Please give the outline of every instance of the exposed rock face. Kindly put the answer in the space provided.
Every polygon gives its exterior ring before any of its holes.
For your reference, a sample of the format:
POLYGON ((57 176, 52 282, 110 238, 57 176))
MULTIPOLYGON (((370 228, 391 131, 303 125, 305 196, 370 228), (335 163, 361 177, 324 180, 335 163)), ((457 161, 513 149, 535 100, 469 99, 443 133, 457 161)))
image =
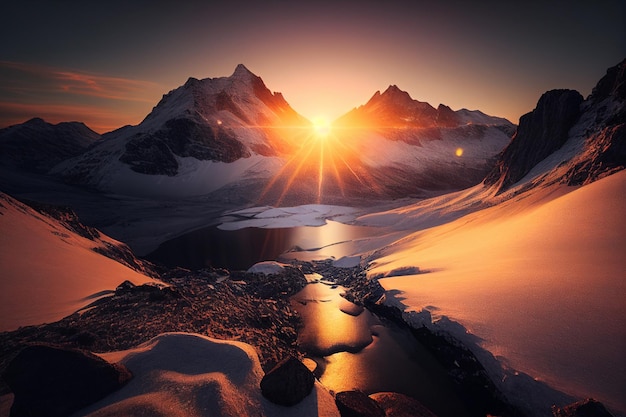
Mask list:
POLYGON ((385 417, 385 411, 379 406, 377 402, 360 391, 345 391, 336 394, 335 401, 342 417, 385 417))
POLYGON ((523 178, 536 164, 561 147, 568 138, 568 132, 580 115, 580 108, 583 98, 576 90, 552 90, 543 94, 533 111, 522 116, 516 133, 511 142, 500 155, 499 160, 494 168, 486 177, 484 181, 487 185, 498 184, 500 189, 505 189, 523 178))
POLYGON ((152 175, 165 175, 174 176, 178 171, 178 163, 175 156, 186 157, 193 157, 200 160, 209 160, 227 162, 231 162, 251 155, 245 149, 242 143, 237 140, 232 133, 218 127, 213 128, 188 118, 169 119, 162 128, 153 133, 135 135, 125 144, 125 152, 120 156, 119 160, 128 164, 136 172, 152 175))
POLYGON ((370 395, 370 398, 374 399, 385 412, 386 417, 435 417, 437 416, 424 406, 418 401, 412 398, 402 394, 390 392, 383 392, 370 395))
POLYGON ((583 185, 594 181, 626 167, 626 59, 618 65, 607 70, 607 74, 599 81, 587 101, 588 107, 587 111, 594 113, 595 125, 588 128, 588 135, 582 155, 574 162, 565 175, 568 185, 583 185))
POLYGON ((535 182, 547 180, 549 183, 560 182, 570 185, 583 185, 626 168, 626 59, 616 66, 608 69, 606 75, 599 81, 589 97, 584 102, 577 92, 569 90, 555 90, 545 93, 540 99, 535 110, 521 117, 517 131, 507 148, 502 152, 495 167, 486 177, 484 181, 485 185, 494 185, 502 192, 524 177, 534 166, 559 149, 567 142, 567 151, 557 156, 559 165, 554 167, 551 174, 544 173, 531 181, 535 182))
POLYGON ((276 404, 287 406, 292 406, 300 402, 311 393, 315 382, 315 377, 307 367, 297 359, 293 357, 289 357, 282 361, 266 374, 261 381, 260 385, 263 396, 272 402, 276 404))
POLYGON ((82 123, 74 122, 67 122, 54 125, 46 122, 38 117, 24 123, 0 129, 0 165, 6 165, 12 168, 17 168, 32 172, 44 173, 60 162, 69 158, 74 157, 84 152, 87 148, 100 140, 101 136, 82 123))
POLYGON ((119 365, 113 365, 94 355, 77 350, 64 349, 41 345, 25 347, 8 366, 3 377, 15 395, 10 415, 14 417, 23 416, 65 416, 98 400, 121 387, 131 376, 127 369, 119 365))
POLYGON ((580 401, 561 408, 555 406, 551 409, 554 417, 613 417, 611 413, 605 408, 603 404, 593 399, 587 399, 580 401))

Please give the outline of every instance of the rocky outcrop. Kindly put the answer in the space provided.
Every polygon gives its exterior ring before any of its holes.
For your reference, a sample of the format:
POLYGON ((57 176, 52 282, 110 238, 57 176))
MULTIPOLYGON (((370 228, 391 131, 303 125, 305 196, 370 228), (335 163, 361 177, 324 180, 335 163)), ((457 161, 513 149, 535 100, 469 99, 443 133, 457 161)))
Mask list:
POLYGON ((495 167, 484 179, 484 184, 496 187, 498 192, 504 191, 523 178, 539 163, 558 150, 568 141, 568 150, 555 158, 552 164, 546 165, 546 169, 526 186, 545 181, 552 183, 558 182, 570 185, 584 185, 626 168, 626 59, 617 65, 608 69, 606 75, 599 81, 589 97, 584 102, 578 92, 570 90, 553 90, 544 94, 540 99, 535 110, 521 117, 518 129, 510 143, 500 155, 495 167))
POLYGON ((276 404, 287 406, 292 406, 298 404, 311 393, 315 382, 315 377, 307 367, 297 359, 293 357, 288 357, 282 361, 266 374, 261 381, 260 385, 263 396, 272 402, 276 404))
POLYGON ((100 140, 101 136, 82 123, 74 122, 67 122, 54 125, 46 122, 38 117, 24 123, 0 129, 0 165, 16 168, 31 172, 45 173, 55 165, 65 160, 79 155, 92 145, 100 140))
POLYGON ((119 388, 132 377, 124 366, 112 364, 92 354, 78 350, 57 348, 51 346, 37 345, 25 348, 10 363, 2 376, 15 395, 11 411, 11 417, 26 416, 65 416, 90 404, 95 402, 119 388))
POLYGON ((552 90, 543 94, 539 100, 535 109, 521 117, 517 131, 509 144, 500 155, 495 167, 486 177, 484 181, 485 185, 497 185, 500 190, 504 190, 524 177, 534 166, 563 145, 567 140, 569 131, 580 115, 580 108, 583 98, 576 90, 552 90))
POLYGON ((169 119, 162 128, 152 133, 138 134, 130 138, 126 144, 124 152, 119 158, 120 161, 130 165, 131 169, 142 174, 172 176, 177 174, 179 165, 176 156, 183 157, 191 157, 201 160, 209 160, 227 162, 233 162, 238 159, 250 156, 250 154, 232 132, 218 126, 214 128, 192 118, 169 119))
POLYGON ((564 176, 568 185, 582 185, 587 184, 619 170, 626 168, 626 59, 618 65, 608 69, 606 74, 598 83, 587 100, 587 110, 593 117, 594 125, 587 128, 587 138, 581 155, 574 160, 564 176))

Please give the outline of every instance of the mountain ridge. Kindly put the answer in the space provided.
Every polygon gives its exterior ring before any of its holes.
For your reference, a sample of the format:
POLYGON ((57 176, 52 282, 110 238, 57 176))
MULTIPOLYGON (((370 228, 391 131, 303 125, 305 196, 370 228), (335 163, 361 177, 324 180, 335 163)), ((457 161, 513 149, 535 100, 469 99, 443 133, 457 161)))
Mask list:
POLYGON ((499 193, 506 191, 527 176, 534 177, 526 186, 530 187, 540 183, 564 182, 570 185, 583 185, 594 181, 626 167, 626 59, 607 70, 606 74, 599 80, 589 96, 585 99, 575 90, 550 90, 541 96, 534 110, 522 116, 517 130, 510 143, 498 157, 495 167, 484 179, 484 184, 493 187, 499 193))

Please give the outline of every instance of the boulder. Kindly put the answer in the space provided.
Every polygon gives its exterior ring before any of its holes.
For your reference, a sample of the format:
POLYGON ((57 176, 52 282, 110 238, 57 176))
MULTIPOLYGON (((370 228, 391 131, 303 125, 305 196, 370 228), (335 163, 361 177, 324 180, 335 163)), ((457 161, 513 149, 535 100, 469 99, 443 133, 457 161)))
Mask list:
POLYGON ((10 415, 14 417, 23 416, 39 416, 54 417, 67 415, 99 400, 119 388, 132 377, 130 373, 123 365, 112 364, 90 353, 74 349, 66 349, 43 345, 35 345, 24 348, 9 364, 2 377, 15 395, 10 415))
POLYGON ((386 417, 436 417, 436 415, 415 399, 399 393, 389 392, 382 392, 370 395, 370 397, 378 403, 378 404, 385 412, 386 417))
POLYGON ((345 391, 336 394, 335 401, 342 417, 385 417, 385 411, 371 398, 361 391, 355 390, 353 391, 345 391))
POLYGON ((300 402, 311 393, 315 382, 315 378, 311 371, 300 361, 293 357, 288 357, 279 363, 262 378, 260 385, 263 396, 273 403, 286 406, 292 406, 300 402))

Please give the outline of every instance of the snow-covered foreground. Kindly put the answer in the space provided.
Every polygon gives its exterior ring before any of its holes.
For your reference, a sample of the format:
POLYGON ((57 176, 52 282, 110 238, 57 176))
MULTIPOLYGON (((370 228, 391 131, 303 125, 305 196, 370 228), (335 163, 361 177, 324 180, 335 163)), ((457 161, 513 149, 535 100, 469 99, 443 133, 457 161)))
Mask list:
POLYGON ((0 331, 12 330, 20 326, 57 321, 114 289, 126 279, 138 285, 155 280, 92 250, 95 246, 103 250, 107 244, 116 245, 116 241, 103 235, 93 241, 75 233, 53 219, 43 215, 4 194, 0 194, 0 268, 2 275, 0 282, 0 331))
POLYGON ((261 395, 260 384, 263 374, 256 351, 252 346, 239 342, 218 340, 195 334, 177 333, 165 333, 134 349, 100 355, 107 360, 124 364, 133 373, 133 379, 124 387, 74 415, 99 417, 125 415, 176 416, 303 416, 339 416, 334 399, 317 381, 312 392, 300 403, 292 407, 279 406, 271 403, 261 395))
MULTIPOLYGON (((444 316, 456 321, 481 340, 480 344, 509 366, 539 379, 560 390, 579 396, 592 396, 626 415, 626 324, 626 262, 626 244, 624 218, 626 211, 626 172, 621 172, 565 194, 564 186, 553 186, 465 216, 453 221, 416 232, 378 252, 369 274, 379 276, 404 275, 380 279, 381 283, 392 296, 417 318, 425 316, 419 311, 428 310, 435 321, 444 316)), ((404 228, 418 230, 422 220, 436 217, 423 203, 419 209, 403 211, 404 228)), ((394 212, 363 217, 364 223, 393 226, 394 212)), ((514 377, 502 382, 505 392, 520 391, 514 377)), ((442 213, 441 206, 433 203, 437 213, 442 213)))

